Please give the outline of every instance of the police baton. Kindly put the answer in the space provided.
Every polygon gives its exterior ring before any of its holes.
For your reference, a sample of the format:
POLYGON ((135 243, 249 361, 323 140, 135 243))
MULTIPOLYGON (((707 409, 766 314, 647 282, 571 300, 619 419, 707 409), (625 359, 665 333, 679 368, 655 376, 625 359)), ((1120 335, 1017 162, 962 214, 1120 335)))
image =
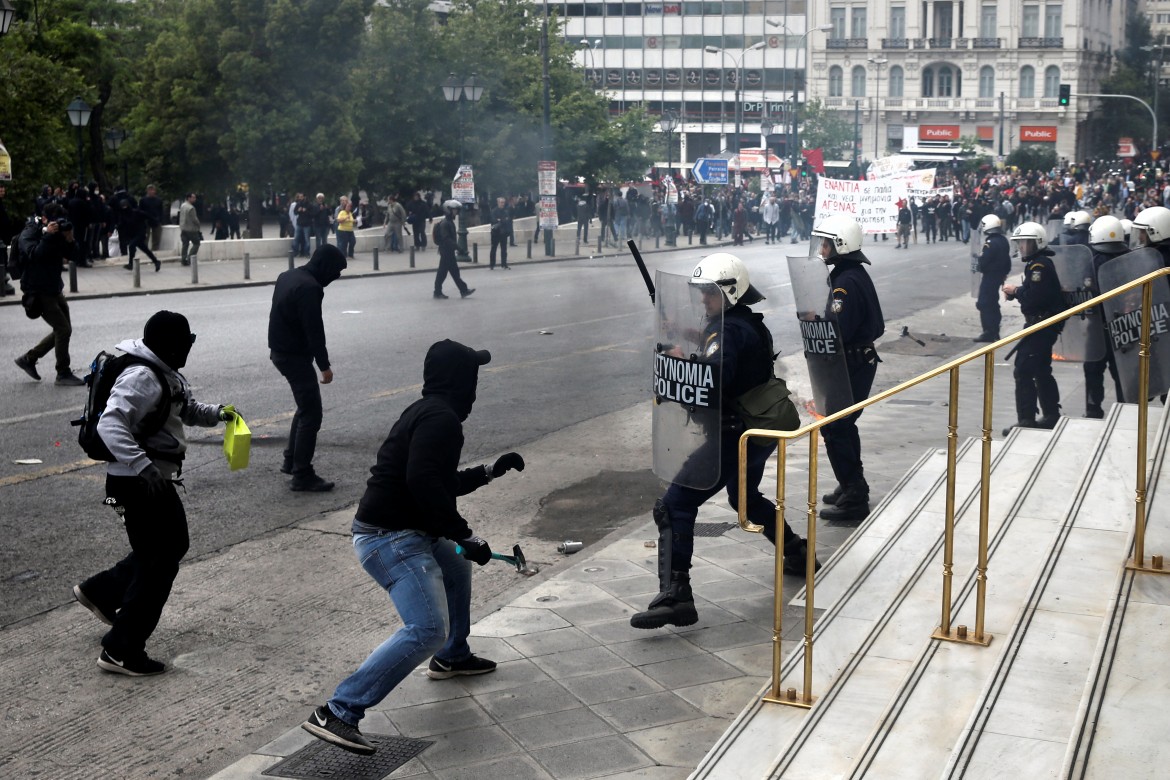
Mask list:
POLYGON ((654 285, 643 259, 634 240, 630 239, 627 243, 645 283, 652 303, 655 302, 655 290, 654 285))

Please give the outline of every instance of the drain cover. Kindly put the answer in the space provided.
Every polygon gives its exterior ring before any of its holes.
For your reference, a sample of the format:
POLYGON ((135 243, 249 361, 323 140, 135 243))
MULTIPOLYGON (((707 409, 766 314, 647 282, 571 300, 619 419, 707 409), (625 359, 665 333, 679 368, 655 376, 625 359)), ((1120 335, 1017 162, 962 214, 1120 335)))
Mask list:
POLYGON ((337 780, 381 780, 429 747, 433 742, 408 738, 373 734, 364 734, 366 738, 377 747, 377 752, 370 756, 356 755, 321 740, 317 740, 261 773, 265 776, 292 778, 325 778, 337 780))
POLYGON ((732 528, 738 527, 736 523, 695 523, 693 536, 698 537, 718 537, 722 535, 732 528))

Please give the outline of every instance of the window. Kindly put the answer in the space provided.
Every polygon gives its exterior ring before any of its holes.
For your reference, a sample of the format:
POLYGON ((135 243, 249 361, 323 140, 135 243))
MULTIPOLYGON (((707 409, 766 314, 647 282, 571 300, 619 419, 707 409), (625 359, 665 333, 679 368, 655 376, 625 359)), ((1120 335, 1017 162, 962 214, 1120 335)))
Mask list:
POLYGON ((1035 69, 1031 66, 1025 66, 1020 70, 1019 89, 1019 98, 1034 98, 1035 94, 1035 69))
POLYGON ((958 69, 946 65, 928 67, 923 70, 922 81, 922 97, 961 97, 961 75, 958 69))
POLYGON ((865 6, 860 6, 851 8, 851 38, 858 39, 867 37, 867 23, 866 25, 867 12, 865 6))
POLYGON ((951 2, 933 2, 934 38, 948 39, 952 37, 953 29, 953 10, 951 2))
POLYGON ((1062 37, 1062 9, 1061 5, 1055 4, 1049 4, 1045 6, 1044 31, 1044 37, 1051 38, 1058 38, 1062 37))
POLYGON ((832 7, 830 10, 830 23, 832 27, 829 37, 835 39, 842 39, 846 37, 845 21, 846 17, 846 9, 843 7, 832 7))
POLYGON ((890 10, 889 37, 895 39, 906 39, 906 11, 905 7, 899 6, 893 6, 890 10))
POLYGON ((1023 5, 1020 36, 1027 38, 1039 37, 1039 5, 1023 5))
POLYGON ((1044 74, 1044 98, 1054 98, 1058 97, 1060 78, 1060 71, 1057 66, 1053 65, 1046 68, 1044 74))
POLYGON ((889 97, 902 97, 904 88, 904 73, 902 67, 898 66, 892 66, 889 71, 889 97))
POLYGON ((990 98, 994 97, 995 87, 995 82, 994 69, 990 66, 983 66, 979 72, 979 91, 978 96, 981 98, 990 98))
POLYGON ((843 93, 843 72, 841 67, 837 66, 832 66, 829 71, 829 97, 842 97, 843 93))
POLYGON ((997 37, 997 7, 994 5, 985 5, 981 6, 979 37, 988 39, 997 37))
POLYGON ((934 70, 931 68, 927 68, 923 70, 921 84, 922 82, 922 97, 932 97, 934 93, 934 70))
POLYGON ((948 67, 944 66, 938 69, 937 78, 937 95, 940 97, 950 97, 954 94, 952 70, 948 67))
POLYGON ((856 98, 866 96, 866 69, 859 65, 853 68, 851 74, 851 96, 856 98))

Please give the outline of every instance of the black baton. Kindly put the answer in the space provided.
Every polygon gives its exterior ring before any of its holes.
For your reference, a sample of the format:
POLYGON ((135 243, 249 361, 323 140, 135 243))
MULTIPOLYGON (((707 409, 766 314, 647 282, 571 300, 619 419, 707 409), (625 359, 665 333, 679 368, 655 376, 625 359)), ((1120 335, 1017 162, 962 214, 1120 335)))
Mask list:
POLYGON ((653 282, 649 274, 643 259, 634 240, 630 239, 627 243, 630 250, 646 285, 652 303, 655 302, 655 290, 653 282))

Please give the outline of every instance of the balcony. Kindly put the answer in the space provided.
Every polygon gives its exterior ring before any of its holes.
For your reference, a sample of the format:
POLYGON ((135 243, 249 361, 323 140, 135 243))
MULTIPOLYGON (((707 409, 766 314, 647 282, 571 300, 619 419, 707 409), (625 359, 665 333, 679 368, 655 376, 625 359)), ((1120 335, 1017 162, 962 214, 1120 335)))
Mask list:
POLYGON ((922 49, 926 47, 926 40, 920 38, 918 39, 913 39, 913 49, 922 49))
POLYGON ((909 49, 909 40, 905 38, 883 38, 881 44, 882 49, 909 49))
POLYGON ((976 49, 998 49, 1002 47, 1002 41, 998 38, 974 38, 972 41, 972 47, 976 49))
POLYGON ((1063 37, 1021 37, 1018 44, 1020 48, 1063 48, 1063 37))
POLYGON ((951 49, 953 45, 953 39, 948 37, 944 38, 928 38, 929 48, 934 49, 951 49))
POLYGON ((868 49, 868 38, 831 38, 826 41, 826 49, 868 49))

